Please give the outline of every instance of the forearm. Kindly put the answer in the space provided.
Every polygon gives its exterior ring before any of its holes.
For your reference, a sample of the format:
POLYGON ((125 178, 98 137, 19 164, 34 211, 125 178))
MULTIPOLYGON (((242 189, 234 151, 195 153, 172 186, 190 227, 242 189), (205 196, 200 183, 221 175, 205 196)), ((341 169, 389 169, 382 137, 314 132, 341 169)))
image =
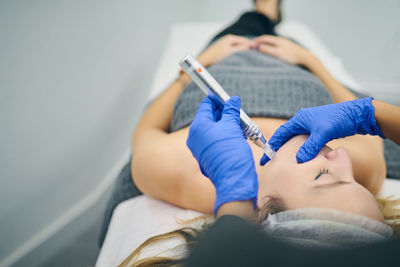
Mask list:
POLYGON ((132 137, 132 145, 133 151, 137 144, 142 142, 143 135, 146 138, 148 131, 156 131, 166 134, 169 130, 170 123, 172 118, 174 105, 181 92, 182 92, 186 84, 190 81, 190 77, 184 74, 177 79, 158 97, 153 101, 145 111, 136 127, 132 137))
POLYGON ((189 129, 185 128, 169 134, 165 134, 155 133, 149 130, 146 135, 150 138, 154 137, 151 142, 146 142, 145 137, 142 138, 142 142, 138 143, 133 154, 131 168, 132 176, 137 187, 145 194, 154 198, 162 200, 183 208, 197 210, 202 212, 211 213, 215 199, 215 191, 211 181, 202 175, 196 161, 185 144, 189 129))
POLYGON ((146 126, 150 126, 164 130, 168 131, 170 121, 171 121, 174 105, 176 100, 184 88, 187 83, 190 82, 190 78, 187 74, 183 74, 178 77, 166 90, 151 103, 144 113, 137 127, 146 126))
MULTIPOLYGON (((141 142, 142 136, 146 136, 149 130, 156 134, 164 133, 166 134, 169 130, 169 126, 172 118, 174 105, 178 97, 183 90, 185 86, 191 79, 187 74, 183 74, 177 80, 148 107, 137 126, 132 138, 133 148, 137 142, 141 142)), ((197 57, 198 62, 206 68, 236 52, 250 49, 250 40, 243 37, 229 35, 223 37, 208 48, 197 57)))
MULTIPOLYGON (((365 136, 357 135, 357 136, 340 139, 336 142, 338 143, 349 151, 351 155, 354 169, 354 175, 359 183, 366 187, 370 191, 373 193, 377 193, 380 189, 383 182, 386 176, 386 169, 383 151, 383 143, 380 137, 376 136, 365 136)), ((330 74, 319 60, 313 55, 309 54, 304 61, 307 68, 321 80, 328 90, 332 98, 334 103, 342 102, 356 99, 355 95, 342 85, 330 74)))
POLYGON ((233 215, 244 218, 245 219, 251 221, 254 219, 254 213, 253 204, 250 200, 248 201, 237 201, 229 202, 224 204, 219 208, 217 213, 217 217, 220 217, 226 215, 233 215))
POLYGON ((380 129, 385 137, 400 145, 400 107, 395 106, 390 104, 375 100, 373 100, 372 103, 375 109, 375 118, 377 122, 380 129))
POLYGON ((309 53, 304 57, 302 64, 310 70, 313 74, 317 76, 326 87, 332 98, 334 103, 337 103, 351 100, 356 99, 356 96, 338 82, 327 70, 317 57, 313 56, 313 55, 309 53))

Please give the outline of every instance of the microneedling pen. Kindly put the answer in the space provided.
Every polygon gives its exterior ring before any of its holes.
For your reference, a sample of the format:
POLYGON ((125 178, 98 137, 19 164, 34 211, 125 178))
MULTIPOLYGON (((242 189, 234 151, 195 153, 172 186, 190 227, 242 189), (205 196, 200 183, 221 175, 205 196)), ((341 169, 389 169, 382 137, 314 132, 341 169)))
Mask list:
MULTIPOLYGON (((192 79, 206 95, 214 93, 224 104, 230 97, 222 87, 211 75, 195 58, 190 55, 188 55, 180 61, 180 65, 183 69, 192 79)), ((261 132, 258 127, 242 109, 240 109, 240 116, 241 126, 244 132, 245 137, 250 139, 254 143, 263 150, 266 155, 271 159, 275 156, 275 151, 270 147, 265 138, 261 132)))

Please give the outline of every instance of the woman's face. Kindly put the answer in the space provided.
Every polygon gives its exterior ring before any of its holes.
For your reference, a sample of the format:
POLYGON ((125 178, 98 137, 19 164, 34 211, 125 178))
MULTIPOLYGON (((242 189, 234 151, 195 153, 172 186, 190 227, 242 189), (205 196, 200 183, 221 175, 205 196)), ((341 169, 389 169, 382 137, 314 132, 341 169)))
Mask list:
POLYGON ((340 148, 333 150, 326 146, 322 150, 314 159, 306 163, 298 164, 296 160, 296 154, 301 145, 305 142, 307 136, 301 135, 291 139, 278 150, 275 157, 262 168, 259 177, 259 193, 258 206, 261 207, 265 200, 265 196, 271 195, 281 198, 283 202, 288 209, 294 209, 311 207, 316 208, 328 208, 365 216, 379 221, 383 221, 383 217, 380 211, 373 195, 366 189, 355 181, 350 157, 348 152, 344 148, 340 148))

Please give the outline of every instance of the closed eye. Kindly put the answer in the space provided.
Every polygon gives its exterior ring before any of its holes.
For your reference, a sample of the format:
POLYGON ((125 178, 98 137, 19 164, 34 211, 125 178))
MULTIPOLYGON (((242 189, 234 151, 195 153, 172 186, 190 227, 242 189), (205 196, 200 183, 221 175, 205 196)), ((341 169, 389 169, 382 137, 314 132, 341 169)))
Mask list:
POLYGON ((319 172, 315 178, 316 181, 321 176, 324 174, 330 174, 332 173, 328 170, 330 169, 324 168, 322 169, 320 169, 319 172))

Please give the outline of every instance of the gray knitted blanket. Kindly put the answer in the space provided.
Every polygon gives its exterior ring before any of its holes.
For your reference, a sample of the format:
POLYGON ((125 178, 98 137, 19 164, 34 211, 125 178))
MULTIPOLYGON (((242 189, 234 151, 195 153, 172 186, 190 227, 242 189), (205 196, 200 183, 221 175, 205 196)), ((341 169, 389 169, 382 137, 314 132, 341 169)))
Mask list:
MULTIPOLYGON (((270 56, 252 50, 237 53, 211 66, 208 70, 222 86, 226 90, 228 94, 232 96, 236 95, 241 97, 242 103, 242 107, 249 116, 270 117, 277 118, 290 119, 300 108, 310 107, 329 104, 333 103, 331 98, 325 87, 318 78, 308 71, 297 66, 289 64, 270 56)), ((177 100, 175 106, 170 128, 172 132, 189 125, 195 116, 198 106, 205 97, 202 91, 192 82, 186 87, 177 100)), ((385 139, 385 157, 387 162, 388 172, 388 177, 395 178, 400 178, 400 148, 390 141, 385 139)), ((357 97, 366 97, 364 95, 354 92, 357 97)))

